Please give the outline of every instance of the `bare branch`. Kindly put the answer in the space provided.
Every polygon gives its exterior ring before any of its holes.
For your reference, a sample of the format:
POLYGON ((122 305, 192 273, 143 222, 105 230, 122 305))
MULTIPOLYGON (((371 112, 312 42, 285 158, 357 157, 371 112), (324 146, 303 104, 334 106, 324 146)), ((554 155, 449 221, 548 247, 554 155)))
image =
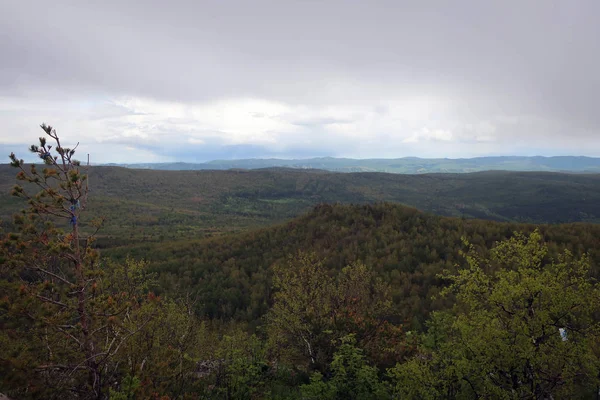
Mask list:
POLYGON ((51 303, 62 307, 65 308, 74 308, 69 306, 68 305, 63 303, 40 295, 36 295, 36 297, 45 302, 51 303))
POLYGON ((53 277, 57 279, 70 286, 75 286, 73 283, 62 277, 44 269, 40 267, 35 267, 34 269, 38 271, 53 277))

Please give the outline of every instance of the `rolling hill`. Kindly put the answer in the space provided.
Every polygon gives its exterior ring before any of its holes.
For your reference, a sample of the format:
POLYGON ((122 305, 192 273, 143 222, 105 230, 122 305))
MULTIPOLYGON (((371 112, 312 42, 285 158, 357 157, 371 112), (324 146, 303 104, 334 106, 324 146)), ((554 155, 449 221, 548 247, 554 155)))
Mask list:
MULTIPOLYGON (((234 232, 281 222, 307 212, 318 203, 334 203, 357 204, 383 202, 393 202, 411 206, 439 215, 513 222, 552 223, 577 222, 600 222, 600 174, 569 174, 538 172, 517 172, 495 171, 466 174, 425 174, 409 175, 378 173, 335 173, 319 170, 276 169, 211 171, 181 171, 139 170, 114 167, 92 167, 90 171, 91 197, 90 209, 93 215, 107 216, 103 239, 124 243, 135 241, 154 241, 204 236, 224 232, 234 232)), ((5 220, 24 204, 8 194, 14 182, 15 171, 8 166, 0 166, 0 216, 5 220)))
POLYGON ((217 160, 202 163, 186 163, 182 162, 168 163, 121 164, 120 166, 136 168, 167 170, 212 170, 241 169, 254 169, 278 167, 283 167, 301 169, 321 169, 338 172, 381 172, 410 174, 425 173, 463 173, 493 170, 527 171, 566 172, 587 172, 596 173, 600 172, 600 158, 569 156, 545 157, 540 156, 532 157, 506 156, 508 157, 485 157, 454 159, 443 158, 433 159, 410 157, 394 159, 359 159, 327 157, 304 159, 278 159, 274 158, 262 159, 217 160))

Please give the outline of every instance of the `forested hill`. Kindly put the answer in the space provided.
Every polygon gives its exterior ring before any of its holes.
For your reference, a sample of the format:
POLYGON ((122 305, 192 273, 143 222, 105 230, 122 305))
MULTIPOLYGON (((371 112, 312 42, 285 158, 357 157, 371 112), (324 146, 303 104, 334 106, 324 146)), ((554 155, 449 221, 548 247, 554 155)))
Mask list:
POLYGON ((166 163, 121 164, 126 167, 171 170, 196 170, 217 169, 221 170, 234 168, 251 169, 277 167, 322 169, 340 172, 374 172, 407 173, 411 174, 440 172, 447 173, 462 173, 493 170, 530 171, 579 172, 600 172, 600 158, 568 156, 550 157, 528 157, 510 156, 508 157, 483 157, 456 159, 441 158, 437 159, 410 157, 394 159, 360 159, 325 157, 305 159, 255 159, 217 160, 204 163, 186 163, 182 162, 166 163))
MULTIPOLYGON (((102 232, 105 238, 111 236, 123 243, 137 240, 154 241, 195 237, 226 231, 238 231, 285 221, 306 212, 318 203, 370 203, 384 201, 400 203, 439 215, 507 221, 541 223, 582 222, 600 222, 600 174, 570 174, 531 172, 484 172, 468 174, 438 174, 404 175, 380 173, 355 173, 345 174, 314 170, 310 171, 287 169, 212 171, 172 171, 138 170, 115 167, 92 167, 90 171, 90 211, 108 218, 102 232)), ((3 164, 0 168, 0 217, 6 220, 23 205, 8 193, 15 182, 15 170, 3 164)))
MULTIPOLYGON (((361 260, 371 267, 391 286, 398 315, 418 328, 431 310, 443 308, 449 305, 436 297, 443 282, 436 276, 445 269, 453 270, 466 264, 459 253, 464 247, 461 238, 466 237, 483 253, 498 241, 512 236, 515 231, 533 232, 535 225, 506 223, 435 216, 420 212, 416 209, 392 204, 371 205, 320 205, 308 214, 284 224, 259 230, 217 238, 164 243, 160 246, 149 244, 104 251, 103 255, 122 260, 128 255, 149 260, 151 269, 159 273, 161 290, 176 292, 189 290, 200 295, 199 310, 201 315, 226 319, 232 318, 257 323, 268 309, 271 286, 271 266, 282 262, 301 251, 314 252, 325 259, 325 266, 331 269, 339 269, 356 260, 361 260)), ((594 270, 600 265, 600 224, 565 224, 561 225, 541 225, 539 229, 550 246, 550 256, 556 256, 557 249, 566 247, 576 254, 590 253, 594 270)))
POLYGON ((225 171, 150 171, 101 168, 90 172, 95 196, 106 196, 123 200, 143 202, 161 206, 242 218, 263 219, 269 222, 290 218, 307 211, 315 204, 326 202, 360 203, 386 201, 397 202, 441 215, 471 217, 510 221, 522 221, 544 223, 587 221, 600 221, 600 175, 579 175, 550 173, 488 172, 469 174, 402 175, 379 173, 357 173, 347 174, 285 170, 225 171))
MULTIPOLYGON (((74 199, 88 186, 64 151, 70 170, 62 176, 47 170, 26 179, 31 183, 43 180, 61 185, 60 195, 51 187, 38 196, 23 195, 32 207, 5 225, 0 251, 1 326, 0 353, 0 390, 16 398, 64 398, 50 393, 91 392, 89 382, 100 382, 111 398, 154 398, 163 392, 176 399, 184 392, 195 398, 246 398, 249 392, 256 398, 350 398, 357 385, 364 388, 355 398, 439 398, 514 397, 516 383, 538 397, 531 365, 537 365, 535 373, 546 379, 548 364, 553 368, 544 393, 551 393, 560 381, 568 385, 554 397, 588 398, 597 393, 600 293, 600 224, 580 223, 539 225, 434 215, 398 203, 411 204, 443 214, 506 220, 599 220, 599 175, 489 172, 464 175, 397 175, 378 173, 337 174, 320 171, 275 170, 186 172, 91 168, 89 202, 74 199), (92 230, 94 214, 108 217, 98 241, 81 239, 92 230), (471 379, 476 371, 486 391, 463 385, 457 375, 471 379), (490 364, 504 381, 487 385, 490 364), (53 216, 58 229, 40 219, 40 213, 53 216), (486 357, 471 357, 473 347, 486 357), (491 395, 467 396, 475 391, 491 395)), ((1 199, 4 216, 24 204, 6 196, 1 199)), ((5 193, 14 182, 14 170, 5 169, 0 184, 5 193)), ((17 194, 32 188, 16 187, 17 194)))

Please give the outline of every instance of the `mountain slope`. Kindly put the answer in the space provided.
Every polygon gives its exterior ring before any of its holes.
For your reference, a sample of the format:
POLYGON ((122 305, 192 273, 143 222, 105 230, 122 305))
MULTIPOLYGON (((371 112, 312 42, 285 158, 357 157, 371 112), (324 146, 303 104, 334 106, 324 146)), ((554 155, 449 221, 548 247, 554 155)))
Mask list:
MULTIPOLYGON (((537 227, 529 224, 513 224, 434 216, 415 209, 389 203, 373 205, 319 205, 308 214, 284 224, 249 232, 209 239, 164 243, 159 246, 149 244, 106 250, 103 255, 118 259, 129 255, 150 260, 150 268, 160 274, 160 287, 167 291, 191 291, 199 297, 199 312, 214 317, 243 320, 256 323, 267 310, 270 293, 270 267, 301 251, 312 251, 325 258, 325 267, 339 269, 356 260, 361 260, 373 268, 390 285, 399 316, 419 326, 430 311, 448 306, 448 301, 435 297, 444 283, 437 275, 445 269, 452 270, 465 263, 459 253, 464 247, 461 238, 466 237, 478 248, 483 251, 498 241, 511 236, 514 231, 530 232, 537 227)), ((538 228, 549 243, 551 255, 555 256, 557 248, 565 246, 577 255, 589 251, 596 272, 600 263, 600 224, 567 224, 563 225, 543 225, 538 228)))
MULTIPOLYGON (((567 174, 536 172, 508 172, 498 171, 467 174, 435 174, 407 175, 376 173, 356 173, 344 174, 313 170, 307 171, 287 169, 224 171, 173 171, 139 170, 114 167, 92 167, 90 171, 91 198, 90 209, 93 214, 107 216, 107 222, 102 234, 120 243, 136 240, 150 240, 179 239, 213 234, 225 231, 238 231, 285 221, 306 212, 318 203, 370 203, 384 201, 401 203, 440 215, 507 221, 544 223, 579 222, 600 222, 600 174, 567 174)), ((0 217, 7 218, 23 204, 7 194, 14 183, 15 170, 3 165, 0 169, 0 217)))

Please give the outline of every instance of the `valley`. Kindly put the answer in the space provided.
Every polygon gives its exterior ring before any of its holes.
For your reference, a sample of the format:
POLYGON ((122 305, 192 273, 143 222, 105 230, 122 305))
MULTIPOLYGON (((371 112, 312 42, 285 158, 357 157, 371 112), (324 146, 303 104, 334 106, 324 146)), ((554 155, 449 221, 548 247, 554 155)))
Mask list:
MULTIPOLYGON (((100 237, 102 246, 149 241, 178 240, 216 235, 226 232, 237 232, 284 222, 307 212, 319 203, 372 204, 380 202, 392 202, 409 206, 438 215, 509 222, 544 223, 600 222, 600 174, 570 174, 539 172, 517 172, 495 171, 464 174, 431 174, 409 175, 377 173, 334 173, 318 170, 269 169, 262 170, 186 171, 136 170, 116 167, 90 167, 90 212, 93 217, 102 216, 107 218, 100 237)), ((5 165, 0 167, 0 218, 9 222, 11 214, 21 207, 8 193, 14 182, 14 170, 5 165)))

